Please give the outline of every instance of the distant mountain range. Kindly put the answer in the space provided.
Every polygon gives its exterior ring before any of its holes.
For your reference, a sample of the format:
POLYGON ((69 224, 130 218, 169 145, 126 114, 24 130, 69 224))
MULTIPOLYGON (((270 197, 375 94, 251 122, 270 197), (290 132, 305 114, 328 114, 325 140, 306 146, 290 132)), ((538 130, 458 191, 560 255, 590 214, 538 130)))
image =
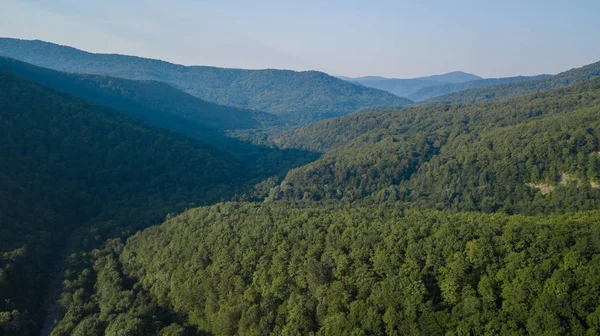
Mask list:
POLYGON ((539 80, 545 78, 550 77, 550 75, 540 75, 536 76, 521 76, 501 78, 495 78, 483 79, 459 83, 455 83, 447 84, 425 87, 409 95, 408 96, 415 101, 423 101, 435 97, 451 93, 465 90, 481 88, 504 84, 539 80))
POLYGON ((494 78, 484 79, 476 75, 459 71, 438 75, 408 79, 389 78, 374 76, 368 76, 356 78, 340 77, 345 80, 386 91, 402 97, 406 97, 414 101, 423 101, 434 97, 464 90, 480 88, 509 83, 513 83, 536 80, 548 77, 549 75, 527 76, 520 76, 501 78, 494 78))
POLYGON ((345 77, 338 77, 340 78, 354 83, 358 83, 368 87, 376 88, 382 90, 387 91, 401 97, 408 97, 422 89, 435 86, 468 82, 482 79, 481 77, 463 72, 457 71, 439 75, 435 75, 423 77, 407 79, 392 78, 388 78, 376 76, 368 76, 355 78, 345 77))
POLYGON ((435 75, 413 78, 408 79, 392 78, 377 76, 370 76, 356 77, 356 78, 340 76, 338 78, 354 82, 357 82, 362 84, 368 82, 388 80, 390 81, 397 80, 411 80, 432 81, 442 83, 461 83, 480 79, 484 79, 476 75, 460 71, 451 72, 439 75, 435 75))
POLYGON ((552 76, 545 75, 534 77, 526 77, 528 80, 511 82, 504 84, 496 82, 501 85, 495 85, 454 92, 449 94, 434 97, 423 102, 423 104, 435 105, 436 104, 468 104, 493 101, 504 99, 532 93, 543 92, 570 86, 574 84, 586 81, 600 76, 600 62, 596 62, 579 68, 575 68, 552 76))
POLYGON ((333 77, 321 72, 311 71, 300 72, 285 70, 253 70, 231 69, 203 66, 184 66, 158 60, 113 54, 96 54, 83 51, 74 48, 36 40, 23 40, 7 38, 0 38, 0 55, 12 58, 35 65, 66 72, 104 75, 136 80, 155 80, 169 84, 178 89, 201 99, 223 105, 266 112, 282 117, 292 123, 301 124, 327 118, 345 115, 366 107, 375 106, 391 106, 400 107, 413 103, 410 100, 396 96, 387 92, 352 83, 333 77))

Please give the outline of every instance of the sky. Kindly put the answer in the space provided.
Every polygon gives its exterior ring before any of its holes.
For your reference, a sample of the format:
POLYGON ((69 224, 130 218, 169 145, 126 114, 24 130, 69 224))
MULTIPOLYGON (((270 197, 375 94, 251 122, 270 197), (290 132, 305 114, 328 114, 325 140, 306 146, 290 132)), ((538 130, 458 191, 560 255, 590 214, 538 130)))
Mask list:
POLYGON ((594 0, 476 0, 412 0, 306 0, 302 1, 280 0, 105 0, 101 1, 61 0, 0 0, 0 36, 28 39, 37 39, 71 46, 91 52, 126 54, 159 59, 187 65, 205 65, 253 69, 268 68, 323 71, 333 75, 356 77, 370 75, 400 78, 410 78, 454 71, 465 71, 484 77, 503 77, 519 75, 553 74, 584 65, 600 61, 600 0, 594 0))

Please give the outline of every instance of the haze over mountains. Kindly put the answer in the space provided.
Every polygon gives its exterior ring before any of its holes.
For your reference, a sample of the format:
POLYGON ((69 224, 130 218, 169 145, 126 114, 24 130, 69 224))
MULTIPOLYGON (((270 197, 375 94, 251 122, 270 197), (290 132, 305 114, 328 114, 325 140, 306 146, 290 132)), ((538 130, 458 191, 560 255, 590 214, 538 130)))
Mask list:
POLYGON ((0 39, 0 276, 0 335, 87 335, 179 336, 204 335, 502 335, 600 334, 600 62, 552 75, 487 79, 461 72, 411 79, 364 78, 343 80, 315 71, 248 70, 179 65, 134 56, 94 54, 41 41, 0 39), (408 91, 417 103, 382 90, 408 91))
POLYGON ((0 42, 0 55, 56 70, 63 71, 104 75, 136 80, 155 80, 164 82, 199 98, 219 104, 268 112, 287 119, 293 123, 303 123, 348 114, 365 107, 381 105, 400 107, 412 103, 408 99, 397 97, 387 92, 352 84, 320 72, 312 71, 299 72, 283 70, 254 70, 230 69, 202 66, 183 66, 162 61, 122 55, 94 54, 68 47, 45 42, 2 38, 0 42))
POLYGON ((417 102, 422 101, 438 96, 469 89, 480 88, 509 83, 523 82, 545 78, 550 75, 526 76, 521 76, 501 78, 492 78, 484 79, 478 76, 459 71, 444 74, 408 79, 387 78, 375 76, 369 76, 357 78, 339 77, 345 80, 356 83, 390 92, 398 96, 405 97, 417 102))
POLYGON ((476 75, 459 71, 451 72, 445 74, 420 77, 408 79, 390 78, 383 77, 379 76, 370 76, 358 77, 354 78, 341 76, 339 78, 346 80, 363 84, 363 83, 370 82, 387 80, 390 81, 397 80, 401 80, 430 81, 438 83, 461 83, 469 81, 477 80, 482 78, 476 75))

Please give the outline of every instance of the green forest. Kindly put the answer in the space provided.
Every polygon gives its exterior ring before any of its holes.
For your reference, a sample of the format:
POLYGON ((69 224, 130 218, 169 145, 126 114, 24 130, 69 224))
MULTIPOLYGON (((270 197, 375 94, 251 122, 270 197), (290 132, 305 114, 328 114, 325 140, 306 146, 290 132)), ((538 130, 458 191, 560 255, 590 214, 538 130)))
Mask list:
POLYGON ((164 219, 165 214, 220 200, 254 178, 239 160, 213 147, 174 133, 154 129, 128 116, 111 109, 91 104, 71 96, 48 89, 22 79, 4 70, 0 70, 0 110, 1 168, 0 175, 1 187, 0 200, 2 258, 0 262, 0 307, 3 327, 30 330, 38 318, 38 305, 54 260, 71 243, 79 248, 88 249, 100 245, 105 237, 131 234, 140 228, 164 219), (65 239, 72 235, 72 242, 65 239))
POLYGON ((112 241, 103 249, 78 258, 79 269, 67 271, 72 277, 60 301, 67 307, 67 313, 52 335, 81 335, 83 330, 97 330, 85 335, 118 335, 114 330, 127 330, 127 335, 175 335, 198 334, 236 335, 400 335, 406 334, 439 335, 516 335, 526 333, 537 335, 563 335, 569 333, 594 335, 600 332, 600 281, 600 232, 598 211, 558 216, 509 216, 504 214, 458 213, 407 210, 402 207, 353 207, 347 206, 291 207, 286 203, 258 204, 226 203, 192 210, 129 238, 126 243, 112 241))
POLYGON ((189 67, 131 56, 95 54, 40 41, 0 39, 0 56, 0 70, 0 335, 102 336, 289 335, 600 335, 600 70, 599 62, 555 75, 473 80, 472 74, 454 74, 470 79, 422 89, 440 90, 433 99, 418 103, 322 73, 189 67))
POLYGON ((0 56, 6 56, 39 66, 61 71, 95 74, 137 80, 154 80, 163 82, 201 99, 224 105, 267 112, 281 117, 294 124, 304 124, 323 119, 349 114, 360 108, 381 105, 392 106, 396 108, 413 103, 409 99, 396 96, 388 92, 350 83, 318 71, 260 70, 229 69, 204 66, 187 67, 162 61, 114 54, 94 54, 68 47, 40 41, 32 41, 4 38, 0 38, 0 56))

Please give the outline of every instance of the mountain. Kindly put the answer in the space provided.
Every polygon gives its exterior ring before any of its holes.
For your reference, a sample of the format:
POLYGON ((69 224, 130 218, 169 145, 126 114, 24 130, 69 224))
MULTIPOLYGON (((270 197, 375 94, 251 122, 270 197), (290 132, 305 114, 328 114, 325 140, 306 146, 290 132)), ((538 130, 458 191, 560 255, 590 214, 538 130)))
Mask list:
POLYGON ((467 73, 460 71, 454 71, 456 72, 451 72, 444 74, 421 77, 415 78, 421 80, 433 81, 441 83, 454 83, 454 84, 467 82, 477 80, 481 80, 482 78, 473 74, 467 73))
POLYGON ((277 117, 267 113, 224 106, 204 101, 176 89, 169 85, 155 81, 136 81, 98 75, 76 74, 61 72, 35 66, 9 58, 0 57, 0 67, 8 70, 18 75, 55 89, 72 94, 89 101, 106 106, 125 111, 131 114, 150 121, 159 126, 173 129, 186 127, 191 129, 185 133, 198 133, 205 132, 215 129, 219 130, 234 129, 260 128, 280 124, 277 117))
POLYGON ((368 87, 370 87, 389 92, 398 96, 409 96, 425 88, 433 87, 445 84, 445 82, 438 82, 429 80, 415 79, 377 79, 375 80, 361 80, 356 82, 368 87))
POLYGON ((400 107, 412 103, 407 99, 398 97, 386 92, 353 84, 320 72, 312 71, 299 72, 284 70, 252 70, 230 69, 202 66, 183 66, 162 61, 114 54, 95 54, 46 42, 1 38, 0 43, 0 55, 12 58, 39 66, 61 71, 102 75, 137 80, 157 80, 173 86, 178 89, 202 99, 219 104, 272 113, 295 123, 307 123, 317 120, 349 114, 364 107, 383 105, 400 107))
POLYGON ((87 102, 76 97, 47 88, 18 76, 5 69, 0 69, 0 233, 0 335, 29 335, 39 328, 41 302, 48 283, 63 254, 70 255, 70 245, 91 249, 109 236, 128 235, 140 228, 162 221, 168 213, 175 213, 187 208, 214 202, 231 196, 253 176, 252 171, 232 156, 206 144, 178 134, 152 127, 122 112, 87 102))
POLYGON ((0 60, 0 335, 50 334, 54 336, 167 335, 543 335, 598 334, 600 330, 600 144, 600 81, 598 63, 551 77, 468 90, 452 94, 477 103, 422 104, 393 109, 385 101, 356 108, 353 113, 291 129, 286 117, 301 123, 326 116, 326 112, 302 112, 325 102, 312 89, 329 98, 329 111, 350 111, 367 88, 315 72, 257 71, 179 66, 163 62, 117 55, 99 55, 35 41, 1 40, 4 50, 56 66, 107 71, 112 74, 74 74, 45 69, 6 58, 0 60), (205 87, 208 93, 254 95, 279 107, 281 102, 298 109, 273 117, 263 111, 217 105, 190 94, 205 87), (120 78, 120 72, 141 78, 120 78), (259 91, 266 86, 283 91, 259 91), (297 89, 309 94, 300 98, 297 89))
POLYGON ((271 136, 280 146, 309 149, 325 153, 319 160, 289 172, 284 180, 272 188, 263 203, 224 203, 189 210, 124 240, 112 240, 92 253, 80 254, 69 265, 61 302, 66 312, 52 333, 59 336, 88 332, 91 336, 122 332, 131 335, 278 335, 285 334, 360 335, 413 334, 435 335, 460 334, 594 334, 598 329, 600 297, 600 226, 600 188, 600 77, 561 89, 487 103, 468 105, 418 106, 392 112, 352 114, 271 136))
POLYGON ((389 78, 378 76, 366 76, 353 78, 351 77, 338 76, 338 78, 343 79, 349 81, 361 83, 365 82, 374 81, 385 80, 389 79, 389 78))
POLYGON ((290 170, 283 182, 269 194, 274 200, 363 201, 378 203, 398 200, 435 208, 477 211, 517 213, 532 213, 583 210, 600 206, 600 190, 588 187, 598 182, 600 166, 596 166, 599 139, 596 129, 600 129, 597 116, 600 111, 600 78, 563 89, 524 96, 486 104, 419 107, 384 113, 364 113, 321 122, 276 136, 273 140, 281 146, 324 152, 320 159, 305 166, 290 170), (559 184, 566 175, 586 186, 573 195, 575 185, 559 184), (551 185, 555 191, 543 197, 538 189, 530 186, 551 185))
POLYGON ((415 92, 405 95, 415 101, 422 101, 431 98, 451 93, 470 89, 481 88, 503 84, 530 81, 542 79, 550 77, 550 75, 540 75, 536 76, 523 76, 500 78, 493 78, 476 80, 453 84, 447 84, 425 87, 415 92))
POLYGON ((433 98, 422 102, 429 105, 454 103, 467 104, 489 101, 493 101, 536 92, 542 92, 569 86, 584 81, 600 76, 600 62, 577 68, 572 69, 559 74, 537 80, 520 82, 516 83, 499 85, 488 87, 461 91, 433 98))
POLYGON ((35 66, 9 58, 0 57, 0 68, 6 69, 18 75, 60 91, 72 94, 89 101, 123 111, 146 120, 158 126, 170 129, 178 130, 187 134, 203 137, 214 137, 217 130, 257 128, 280 125, 279 118, 267 113, 224 106, 204 101, 174 88, 161 82, 153 81, 136 81, 97 75, 73 74, 61 72, 35 66))
POLYGON ((446 74, 429 76, 410 79, 387 78, 375 76, 368 76, 356 78, 339 77, 345 80, 361 84, 365 86, 387 91, 401 97, 407 97, 427 88, 442 86, 455 83, 460 83, 482 79, 475 75, 458 71, 456 72, 451 72, 446 74))

